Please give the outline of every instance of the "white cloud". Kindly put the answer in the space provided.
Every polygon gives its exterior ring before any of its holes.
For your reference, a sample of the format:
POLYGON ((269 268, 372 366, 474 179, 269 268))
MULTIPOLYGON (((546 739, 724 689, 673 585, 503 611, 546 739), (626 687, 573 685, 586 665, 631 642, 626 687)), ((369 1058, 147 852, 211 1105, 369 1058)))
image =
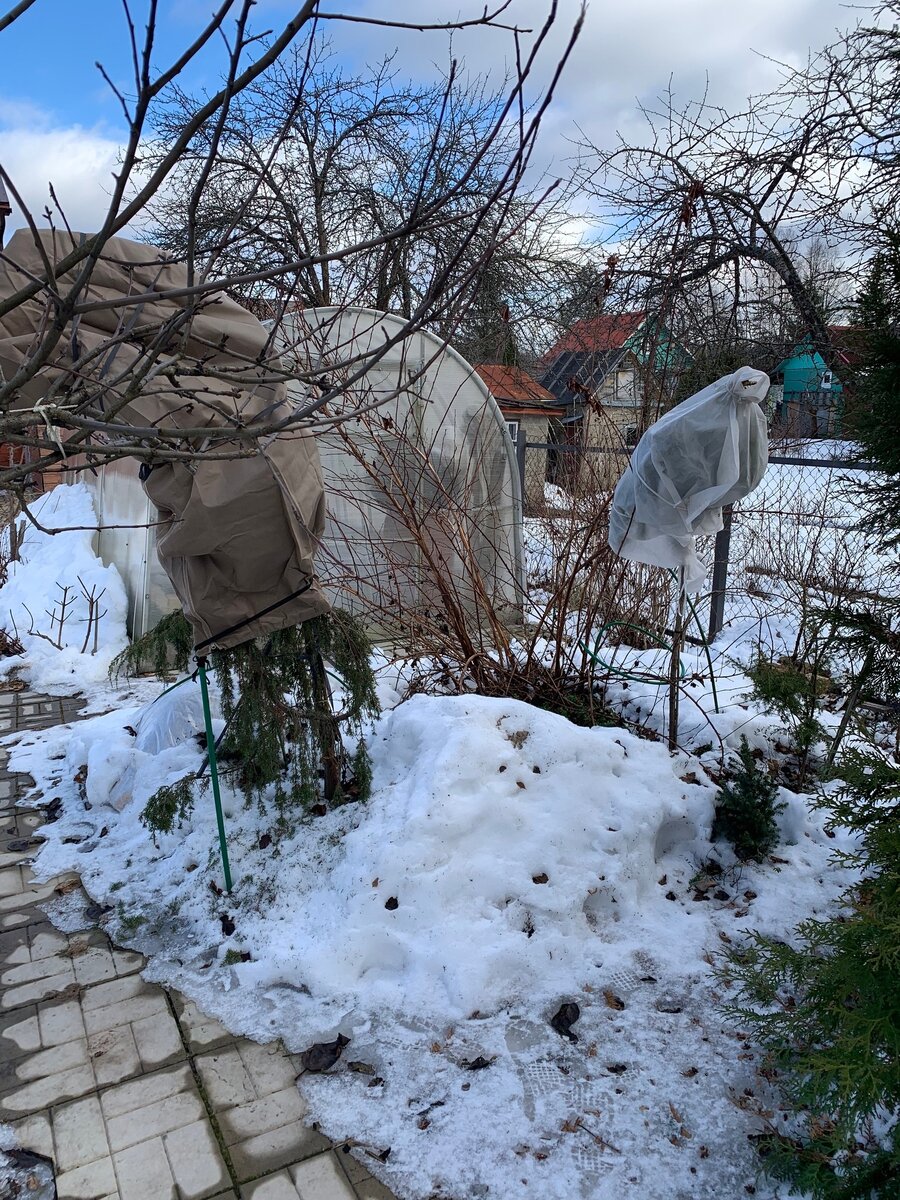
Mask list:
MULTIPOLYGON (((69 224, 75 230, 89 232, 97 228, 107 210, 120 148, 119 140, 104 131, 86 128, 80 125, 56 126, 45 112, 30 104, 0 100, 0 153, 3 165, 40 228, 47 224, 41 214, 48 205, 53 208, 55 225, 63 224, 50 196, 51 183, 69 224)), ((10 197, 13 208, 9 229, 25 224, 14 200, 10 197)))
MULTIPOLYGON (((543 124, 543 158, 557 163, 571 154, 570 142, 578 126, 597 146, 610 147, 617 129, 633 131, 639 120, 637 102, 651 103, 665 90, 671 78, 676 100, 687 102, 708 93, 711 103, 737 107, 778 81, 778 61, 800 66, 810 52, 834 40, 835 29, 853 24, 860 15, 842 0, 753 0, 752 4, 725 0, 591 0, 584 27, 557 90, 554 106, 543 124)), ((444 69, 452 53, 447 35, 334 24, 329 30, 339 51, 348 49, 357 61, 374 61, 396 47, 399 70, 423 73, 432 64, 444 69)), ((452 52, 473 73, 491 72, 499 79, 511 61, 512 36, 500 30, 474 29, 454 34, 452 52)), ((561 0, 556 24, 540 54, 543 67, 535 82, 543 87, 560 56, 580 10, 580 0, 561 0)), ((500 19, 539 30, 549 9, 548 0, 514 0, 500 19)), ((460 4, 460 0, 432 0, 427 7, 428 21, 475 15, 482 3, 460 4)), ((368 15, 390 15, 392 19, 414 19, 420 14, 410 0, 388 6, 384 0, 368 0, 361 6, 368 15)))
MULTIPOLYGON (((574 153, 573 140, 582 136, 599 147, 610 147, 618 130, 640 137, 639 101, 651 105, 671 81, 677 102, 686 102, 708 91, 710 102, 735 107, 777 82, 779 61, 800 64, 812 49, 833 40, 835 27, 851 25, 860 15, 841 0, 754 0, 753 4, 711 0, 591 0, 581 36, 544 121, 535 167, 564 175, 574 153)), ((0 99, 0 157, 37 217, 49 200, 50 179, 73 228, 95 229, 105 213, 119 151, 119 139, 108 127, 61 123, 30 102, 0 99)), ((452 54, 473 74, 491 72, 498 83, 511 60, 512 39, 505 31, 479 28, 446 35, 332 22, 327 29, 338 59, 358 64, 376 61, 395 50, 398 73, 420 78, 445 70, 452 54)), ((542 67, 529 91, 532 96, 545 86, 580 10, 580 0, 561 0, 558 22, 542 52, 542 67)), ((422 0, 360 0, 357 12, 394 19, 422 19, 422 0)), ((539 29, 549 8, 548 0, 514 0, 502 19, 539 29)), ((480 13, 483 0, 428 0, 427 19, 432 22, 480 13)), ((262 19, 275 27, 289 7, 286 0, 261 0, 262 19)), ((197 0, 182 0, 191 16, 197 0)), ((78 116, 77 97, 72 96, 72 111, 78 116)))

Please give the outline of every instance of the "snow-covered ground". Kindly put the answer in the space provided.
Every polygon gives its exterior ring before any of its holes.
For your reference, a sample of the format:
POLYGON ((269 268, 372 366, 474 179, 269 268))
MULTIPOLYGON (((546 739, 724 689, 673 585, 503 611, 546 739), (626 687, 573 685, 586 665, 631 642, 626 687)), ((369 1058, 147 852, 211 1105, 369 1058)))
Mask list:
POLYGON ((47 1161, 29 1152, 19 1150, 15 1132, 11 1126, 0 1123, 0 1196, 5 1200, 55 1200, 56 1194, 52 1165, 47 1161))
MULTIPOLYGON (((92 550, 92 537, 98 521, 86 485, 61 486, 38 498, 30 507, 37 521, 47 530, 62 532, 43 532, 21 516, 24 533, 19 560, 9 563, 7 582, 0 589, 0 625, 17 635, 25 649, 25 658, 18 661, 21 675, 36 690, 62 695, 105 684, 110 662, 127 644, 125 624, 127 601, 124 585, 115 566, 104 566, 92 550)), ((4 550, 8 552, 8 533, 4 550)))
POLYGON ((617 729, 585 729, 523 703, 478 697, 415 697, 380 719, 373 738, 375 784, 373 798, 300 824, 293 835, 267 844, 272 828, 256 807, 225 793, 234 894, 222 895, 212 800, 204 795, 184 829, 152 840, 138 817, 150 793, 200 762, 185 686, 158 703, 183 706, 177 719, 121 707, 73 727, 25 736, 14 751, 12 768, 34 774, 38 790, 64 797, 64 809, 36 863, 40 876, 77 869, 92 897, 111 908, 106 920, 114 937, 149 954, 148 978, 176 985, 236 1032, 263 1040, 278 1036, 295 1052, 343 1033, 351 1042, 333 1073, 300 1077, 315 1118, 335 1138, 354 1137, 388 1161, 368 1163, 404 1198, 468 1196, 606 1200, 624 1193, 646 1200, 740 1196, 758 1168, 747 1135, 758 1128, 753 1109, 765 1105, 750 1049, 723 1020, 710 964, 723 946, 753 927, 783 936, 800 918, 824 912, 842 882, 828 858, 834 847, 801 798, 788 793, 778 863, 738 868, 726 848, 708 844, 715 790, 697 760, 617 729), (579 1006, 573 1042, 550 1026, 563 1003, 579 1006), (180 743, 159 732, 181 728, 180 743))
MULTIPOLYGON (((856 488, 874 478, 870 472, 840 468, 771 463, 758 489, 736 507, 732 534, 729 575, 731 611, 746 615, 795 610, 805 594, 824 603, 855 593, 864 598, 898 593, 897 556, 878 551, 867 533, 856 488)), ((784 447, 785 455, 808 458, 848 457, 847 444, 827 442, 784 447)))
MULTIPOLYGON (((97 716, 70 726, 17 736, 10 767, 35 777, 35 795, 61 796, 64 805, 36 861, 39 877, 78 870, 114 939, 148 954, 147 978, 176 986, 236 1032, 265 1041, 280 1036, 292 1052, 344 1035, 350 1041, 333 1070, 299 1078, 315 1119, 334 1139, 354 1138, 369 1155, 365 1163, 406 1200, 539 1200, 737 1200, 752 1185, 763 1200, 786 1194, 757 1176, 759 1163, 749 1139, 773 1101, 756 1072, 755 1051, 721 1015, 722 987, 712 970, 722 950, 754 929, 785 938, 800 919, 825 914, 848 878, 830 857, 844 842, 827 837, 807 798, 782 789, 781 846, 763 866, 738 865, 726 846, 709 842, 718 772, 743 733, 757 746, 772 745, 777 722, 751 701, 744 667, 760 642, 789 650, 797 629, 791 614, 734 617, 712 650, 719 713, 703 650, 685 648, 678 752, 621 728, 583 728, 523 702, 474 696, 404 696, 404 666, 379 658, 384 713, 369 733, 375 778, 372 799, 299 821, 293 833, 280 835, 265 810, 224 789, 234 892, 224 895, 212 798, 201 791, 190 819, 172 835, 150 836, 139 816, 153 792, 200 766, 200 695, 192 682, 149 704, 160 684, 115 689, 103 680, 111 655, 123 645, 124 594, 117 576, 94 559, 87 531, 32 535, 0 596, 0 609, 36 609, 54 584, 71 580, 107 588, 97 654, 74 635, 61 651, 32 635, 23 666, 35 687, 89 686, 97 716)), ((667 688, 645 678, 668 671, 666 652, 602 644, 598 651, 618 671, 607 700, 635 725, 658 734, 665 728, 667 688)), ((84 489, 58 489, 38 509, 41 521, 90 525, 94 518, 84 489)), ((528 528, 532 566, 552 564, 554 543, 535 524, 528 528)))

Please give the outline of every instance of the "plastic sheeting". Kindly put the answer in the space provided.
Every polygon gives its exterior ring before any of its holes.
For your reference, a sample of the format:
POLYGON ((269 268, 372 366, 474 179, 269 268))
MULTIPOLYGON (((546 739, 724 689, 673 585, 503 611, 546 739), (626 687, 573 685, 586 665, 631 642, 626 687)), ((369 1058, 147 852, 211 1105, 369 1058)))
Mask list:
POLYGON ((723 527, 722 509, 749 494, 761 481, 768 463, 768 437, 765 416, 760 406, 771 385, 767 374, 743 366, 678 405, 644 432, 615 491, 610 516, 609 545, 620 557, 645 564, 684 569, 686 591, 700 591, 708 568, 696 553, 695 536, 714 534, 723 527))
POLYGON ((434 334, 422 328, 406 335, 404 318, 368 309, 312 308, 285 315, 281 327, 283 360, 335 380, 346 378, 361 364, 369 363, 364 374, 330 410, 328 415, 354 414, 316 436, 328 500, 328 517, 318 559, 325 591, 334 602, 354 613, 378 636, 386 613, 403 614, 410 626, 419 613, 428 621, 445 609, 445 584, 474 624, 483 619, 488 606, 510 624, 520 623, 524 583, 521 488, 514 449, 499 407, 472 366, 434 334))
MULTIPOLYGON (((310 431, 291 429, 257 439, 254 456, 239 457, 246 443, 225 438, 225 432, 272 420, 289 423, 308 396, 289 395, 268 333, 254 316, 222 292, 204 298, 202 305, 187 297, 188 269, 147 244, 111 237, 93 266, 87 293, 93 304, 50 348, 38 371, 18 387, 18 406, 39 405, 58 389, 54 402, 66 397, 90 417, 89 398, 126 424, 185 430, 181 448, 194 451, 192 460, 155 463, 144 488, 160 513, 156 550, 199 643, 224 648, 312 618, 330 608, 315 576, 314 554, 324 528, 325 500, 317 449, 310 431), (221 428, 216 450, 234 452, 234 459, 204 458, 191 429, 221 428), (141 388, 132 394, 133 370, 141 369, 141 388), (116 303, 127 295, 144 299, 124 308, 116 303)), ((20 230, 14 234, 0 262, 0 298, 15 297, 25 278, 40 278, 48 262, 61 263, 86 234, 20 230)), ((0 372, 13 382, 32 359, 53 308, 53 291, 19 302, 0 318, 0 372)), ((71 286, 84 265, 57 273, 62 288, 71 286)), ((82 440, 77 433, 69 445, 74 455, 82 440)))
POLYGON ((205 725, 200 684, 194 678, 180 684, 168 693, 164 693, 143 711, 136 729, 135 749, 153 756, 182 743, 192 737, 205 740, 205 725))

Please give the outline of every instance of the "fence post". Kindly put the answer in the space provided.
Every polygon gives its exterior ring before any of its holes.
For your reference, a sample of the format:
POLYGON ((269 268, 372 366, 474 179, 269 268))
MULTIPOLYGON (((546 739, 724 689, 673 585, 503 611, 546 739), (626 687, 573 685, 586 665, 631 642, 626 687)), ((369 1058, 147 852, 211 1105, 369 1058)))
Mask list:
POLYGON ((716 534, 708 632, 708 641, 711 642, 722 630, 724 623, 725 596, 727 583, 733 509, 733 505, 725 505, 723 509, 723 529, 716 534))
POLYGON ((521 496, 523 511, 524 512, 526 505, 526 438, 524 430, 520 424, 515 444, 516 457, 521 487, 521 496))

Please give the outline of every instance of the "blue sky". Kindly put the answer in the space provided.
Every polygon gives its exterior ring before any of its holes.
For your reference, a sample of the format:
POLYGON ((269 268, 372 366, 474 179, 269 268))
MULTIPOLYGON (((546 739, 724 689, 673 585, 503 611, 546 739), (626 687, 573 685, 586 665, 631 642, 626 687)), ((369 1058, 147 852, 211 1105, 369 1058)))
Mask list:
MULTIPOLYGON (((542 159, 550 171, 561 171, 580 129, 598 144, 609 144, 617 129, 631 129, 638 123, 637 102, 653 100, 672 79, 678 97, 695 98, 708 86, 712 101, 736 105, 773 82, 779 70, 772 60, 802 63, 810 50, 832 40, 835 28, 853 23, 859 13, 839 0, 758 0, 741 6, 725 0, 590 0, 585 30, 543 129, 542 159)), ((46 203, 47 181, 52 179, 74 227, 90 229, 99 218, 124 129, 119 105, 93 64, 99 59, 123 91, 130 91, 130 49, 120 0, 39 0, 0 40, 0 158, 36 211, 46 203)), ((330 23, 329 30, 337 57, 351 66, 395 51, 398 70, 416 80, 445 68, 452 52, 475 73, 502 73, 512 45, 508 34, 482 29, 454 34, 452 46, 446 33, 418 33, 330 23)), ((323 8, 415 20, 478 15, 485 0, 323 0, 323 8)), ((159 0, 156 64, 167 63, 199 30, 217 0, 159 0)), ((215 87, 226 56, 218 43, 193 64, 181 82, 191 91, 215 87)), ((298 8, 297 0, 258 0, 253 19, 257 32, 278 26, 298 8)), ((580 0, 560 0, 560 18, 545 59, 549 69, 577 14, 580 0)), ((513 0, 506 16, 527 27, 541 24, 549 0, 513 0)), ((148 0, 130 0, 140 34, 148 0)))
MULTIPOLYGON (((87 126, 105 125, 112 129, 122 126, 120 106, 95 65, 99 59, 118 88, 128 93, 133 79, 128 31, 121 0, 39 0, 2 37, 2 73, 0 77, 0 94, 5 102, 23 103, 40 108, 57 124, 75 123, 87 126)), ((159 67, 170 60, 203 26, 205 16, 213 9, 213 0, 204 5, 194 0, 160 0, 154 59, 159 67)), ((189 69, 184 81, 191 89, 215 85, 222 59, 220 42, 189 69)), ((143 33, 147 8, 146 0, 131 0, 139 40, 143 33)), ((281 18, 290 6, 271 2, 262 6, 261 17, 281 18)), ((272 21, 258 20, 259 29, 271 27, 272 21)))

